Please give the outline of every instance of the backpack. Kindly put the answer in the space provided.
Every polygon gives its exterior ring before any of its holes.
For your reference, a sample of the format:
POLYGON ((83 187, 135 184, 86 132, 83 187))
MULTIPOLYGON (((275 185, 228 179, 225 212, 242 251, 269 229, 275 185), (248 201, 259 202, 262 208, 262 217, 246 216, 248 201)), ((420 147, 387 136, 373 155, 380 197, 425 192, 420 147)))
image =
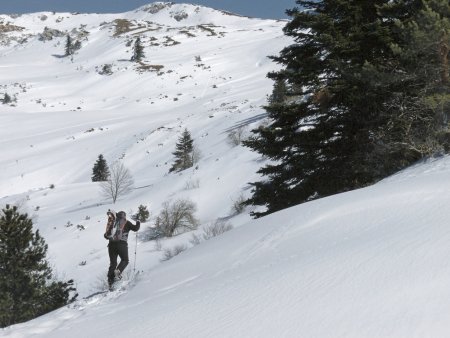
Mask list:
POLYGON ((119 241, 124 239, 123 236, 124 228, 127 221, 125 212, 121 211, 119 212, 118 212, 114 221, 114 222, 111 233, 111 240, 115 241, 119 241))

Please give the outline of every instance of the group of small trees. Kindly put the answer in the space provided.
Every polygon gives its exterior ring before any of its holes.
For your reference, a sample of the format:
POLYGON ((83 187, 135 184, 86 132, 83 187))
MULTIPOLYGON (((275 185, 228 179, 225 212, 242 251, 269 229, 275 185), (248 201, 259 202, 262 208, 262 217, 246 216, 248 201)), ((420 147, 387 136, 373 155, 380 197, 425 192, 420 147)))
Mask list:
POLYGON ((66 37, 65 50, 65 56, 70 56, 74 54, 77 50, 81 49, 81 43, 79 40, 75 40, 75 42, 70 35, 67 35, 66 37))
MULTIPOLYGON (((180 199, 174 202, 167 201, 163 203, 162 210, 156 220, 156 228, 159 234, 167 237, 171 237, 178 232, 195 229, 198 225, 198 221, 195 217, 196 206, 193 202, 184 199, 180 199)), ((92 170, 92 182, 101 182, 101 189, 105 196, 110 197, 114 203, 121 196, 129 192, 133 186, 133 179, 127 168, 120 162, 114 162, 110 169, 102 154, 100 154, 92 170)), ((176 149, 174 153, 175 160, 169 172, 178 172, 186 169, 192 167, 195 161, 195 153, 192 139, 189 131, 185 128, 176 145, 176 149)), ((149 212, 145 206, 140 205, 138 212, 133 218, 145 222, 149 216, 149 212)))
MULTIPOLYGON (((133 177, 127 168, 121 162, 117 161, 112 164, 111 168, 109 168, 107 162, 102 154, 100 154, 92 169, 92 174, 91 178, 93 182, 101 182, 101 189, 105 196, 110 197, 113 201, 114 204, 120 196, 124 195, 132 190, 134 183, 133 177)), ((192 137, 189 131, 186 128, 176 144, 176 149, 173 155, 175 156, 175 160, 169 172, 179 172, 193 166, 197 159, 192 137)))
MULTIPOLYGON (((69 56, 74 55, 77 50, 81 49, 82 45, 80 40, 75 40, 68 34, 66 37, 66 41, 64 47, 64 56, 69 56)), ((140 62, 145 58, 144 48, 142 45, 140 37, 137 37, 134 43, 132 52, 131 61, 136 62, 140 62)), ((110 75, 110 70, 103 68, 104 73, 110 75)))
POLYGON ((46 259, 47 245, 38 230, 33 232, 31 219, 24 213, 20 213, 16 206, 8 205, 0 211, 0 327, 4 327, 29 320, 65 305, 75 300, 77 296, 72 280, 64 281, 57 281, 54 277, 51 269, 46 259))

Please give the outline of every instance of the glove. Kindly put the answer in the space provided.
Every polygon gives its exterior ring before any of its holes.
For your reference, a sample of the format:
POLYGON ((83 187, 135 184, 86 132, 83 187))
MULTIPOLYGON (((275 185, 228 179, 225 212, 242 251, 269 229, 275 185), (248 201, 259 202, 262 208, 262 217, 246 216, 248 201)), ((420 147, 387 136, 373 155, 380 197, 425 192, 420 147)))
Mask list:
POLYGON ((104 238, 108 240, 109 238, 106 232, 104 235, 104 238))

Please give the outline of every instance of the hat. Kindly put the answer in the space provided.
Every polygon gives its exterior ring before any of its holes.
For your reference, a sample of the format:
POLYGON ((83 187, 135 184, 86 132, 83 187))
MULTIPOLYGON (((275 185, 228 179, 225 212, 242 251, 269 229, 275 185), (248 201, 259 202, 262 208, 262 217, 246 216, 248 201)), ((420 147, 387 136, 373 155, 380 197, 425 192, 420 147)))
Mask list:
POLYGON ((123 211, 119 211, 116 215, 117 217, 121 219, 125 219, 126 217, 126 213, 123 211))

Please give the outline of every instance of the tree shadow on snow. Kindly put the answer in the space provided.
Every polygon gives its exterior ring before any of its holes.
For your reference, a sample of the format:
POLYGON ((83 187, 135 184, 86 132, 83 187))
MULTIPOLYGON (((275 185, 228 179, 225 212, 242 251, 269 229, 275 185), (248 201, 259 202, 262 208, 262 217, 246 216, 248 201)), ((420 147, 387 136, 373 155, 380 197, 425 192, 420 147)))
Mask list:
POLYGON ((229 133, 240 128, 245 127, 251 124, 259 121, 267 117, 269 115, 266 113, 261 113, 263 114, 259 114, 250 118, 245 119, 237 123, 233 126, 229 128, 225 129, 223 133, 229 133))
POLYGON ((102 203, 97 203, 89 205, 83 206, 82 206, 78 208, 71 209, 66 211, 66 213, 70 213, 79 211, 89 209, 96 207, 104 206, 105 205, 110 204, 110 202, 100 202, 102 203))

